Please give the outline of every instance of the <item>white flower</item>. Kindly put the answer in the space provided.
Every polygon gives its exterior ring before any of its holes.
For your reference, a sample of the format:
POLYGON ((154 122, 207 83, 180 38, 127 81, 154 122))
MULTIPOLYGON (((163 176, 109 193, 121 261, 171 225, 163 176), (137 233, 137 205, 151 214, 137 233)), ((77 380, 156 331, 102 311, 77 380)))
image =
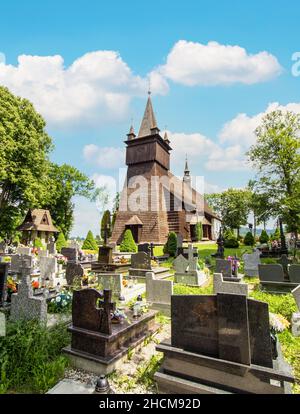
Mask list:
POLYGON ((56 297, 56 302, 59 303, 61 302, 61 297, 59 296, 56 297))

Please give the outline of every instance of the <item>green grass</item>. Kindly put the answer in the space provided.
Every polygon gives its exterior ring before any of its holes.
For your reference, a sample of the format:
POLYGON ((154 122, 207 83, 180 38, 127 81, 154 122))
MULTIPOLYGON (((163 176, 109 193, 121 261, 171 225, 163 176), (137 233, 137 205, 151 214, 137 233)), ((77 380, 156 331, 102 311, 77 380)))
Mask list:
POLYGON ((290 331, 286 330, 283 332, 278 334, 279 341, 280 341, 283 354, 288 363, 292 366, 296 381, 292 391, 295 393, 300 394, 300 337, 295 338, 290 331))
POLYGON ((0 338, 0 394, 9 393, 44 393, 49 389, 56 384, 59 379, 63 377, 65 368, 67 364, 67 359, 61 355, 61 349, 70 343, 70 337, 67 328, 64 324, 60 324, 50 329, 43 327, 33 320, 29 322, 15 323, 9 323, 7 327, 7 335, 0 338))

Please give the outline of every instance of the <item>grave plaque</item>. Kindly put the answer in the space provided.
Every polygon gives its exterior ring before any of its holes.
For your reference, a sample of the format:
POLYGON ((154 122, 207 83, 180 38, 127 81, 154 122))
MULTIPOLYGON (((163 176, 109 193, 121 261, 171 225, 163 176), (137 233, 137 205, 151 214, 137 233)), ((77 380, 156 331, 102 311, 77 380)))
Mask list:
POLYGON ((185 295, 175 296, 171 296, 171 336, 172 346, 178 347, 191 352, 202 353, 209 356, 218 357, 218 325, 217 300, 216 296, 185 295))
POLYGON ((151 270, 151 259, 150 255, 145 253, 146 252, 138 252, 140 253, 133 254, 131 257, 131 268, 134 269, 140 269, 151 270))
POLYGON ((270 334, 269 321, 269 315, 268 304, 266 303, 251 299, 252 300, 248 300, 248 309, 249 327, 250 337, 251 359, 251 363, 257 365, 273 368, 272 355, 270 334))
POLYGON ((113 262, 112 255, 113 248, 110 246, 101 246, 99 247, 98 258, 98 262, 101 263, 105 264, 109 264, 113 262))
POLYGON ((82 278, 84 275, 84 268, 78 263, 79 264, 75 263, 69 262, 67 263, 66 272, 66 278, 68 285, 72 285, 75 277, 82 278))
POLYGON ((222 359, 240 363, 247 365, 250 365, 251 361, 250 349, 249 332, 247 306, 247 297, 242 295, 226 294, 221 293, 217 295, 218 323, 219 353, 219 358, 222 359))
POLYGON ((300 284, 300 265, 298 264, 291 264, 289 267, 289 279, 291 283, 296 283, 300 284))
POLYGON ((231 261, 227 260, 220 259, 216 259, 216 273, 221 273, 223 276, 223 278, 232 278, 232 265, 231 261))
POLYGON ((273 282, 271 281, 278 282, 283 282, 284 280, 284 273, 281 264, 260 264, 258 265, 259 275, 259 279, 262 281, 268 281, 273 282))
POLYGON ((76 248, 68 247, 63 247, 61 250, 61 254, 67 258, 69 262, 70 261, 73 262, 77 262, 78 260, 78 250, 76 248))

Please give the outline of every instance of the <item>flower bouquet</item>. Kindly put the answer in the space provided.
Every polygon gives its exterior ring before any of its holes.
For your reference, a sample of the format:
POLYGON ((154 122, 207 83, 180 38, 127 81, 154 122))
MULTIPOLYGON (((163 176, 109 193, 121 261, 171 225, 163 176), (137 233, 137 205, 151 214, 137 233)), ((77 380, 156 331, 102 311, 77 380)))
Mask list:
POLYGON ((69 292, 65 291, 60 292, 55 298, 51 299, 51 300, 48 306, 48 312, 51 313, 62 313, 67 312, 72 309, 71 308, 72 300, 72 296, 69 292))

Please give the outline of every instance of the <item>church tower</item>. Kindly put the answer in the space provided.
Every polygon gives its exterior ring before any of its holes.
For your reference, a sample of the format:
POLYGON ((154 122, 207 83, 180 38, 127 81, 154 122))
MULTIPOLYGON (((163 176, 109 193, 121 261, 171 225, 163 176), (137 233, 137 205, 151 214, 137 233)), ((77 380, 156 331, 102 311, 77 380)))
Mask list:
POLYGON ((153 199, 157 199, 157 205, 160 206, 165 203, 163 191, 154 191, 151 178, 156 177, 160 178, 164 176, 168 177, 170 166, 170 154, 171 148, 169 144, 169 140, 161 137, 155 116, 152 104, 151 97, 149 92, 145 110, 137 137, 132 126, 127 136, 126 145, 126 156, 127 174, 125 184, 121 195, 120 208, 117 214, 111 241, 118 243, 122 240, 124 231, 128 228, 131 230, 135 241, 139 243, 146 242, 165 243, 169 231, 168 224, 168 213, 161 208, 153 209, 153 199), (141 180, 145 184, 140 193, 141 209, 132 208, 130 201, 130 196, 141 186, 141 180))
POLYGON ((186 155, 185 166, 183 180, 183 182, 187 184, 187 185, 191 187, 191 178, 190 171, 188 167, 188 162, 187 157, 186 155))

